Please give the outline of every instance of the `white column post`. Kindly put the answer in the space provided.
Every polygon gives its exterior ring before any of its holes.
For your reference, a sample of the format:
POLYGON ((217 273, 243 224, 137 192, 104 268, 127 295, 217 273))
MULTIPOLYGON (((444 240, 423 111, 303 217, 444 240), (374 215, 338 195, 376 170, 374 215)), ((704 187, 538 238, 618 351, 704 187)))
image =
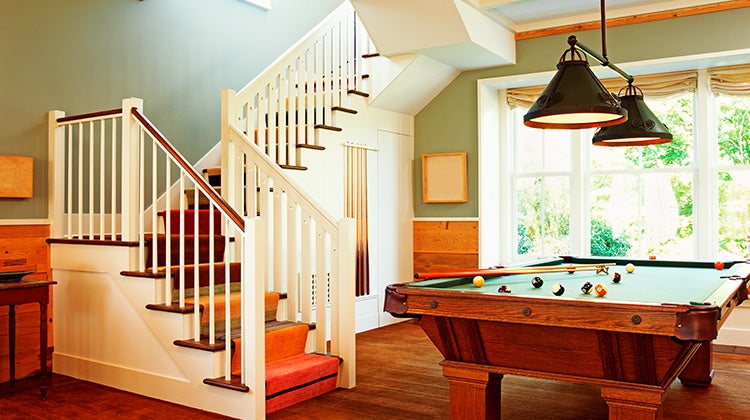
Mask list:
POLYGON ((131 108, 137 108, 143 114, 143 100, 138 98, 127 98, 122 101, 122 199, 121 207, 122 217, 122 239, 126 241, 133 240, 137 237, 138 227, 138 208, 139 160, 141 159, 138 139, 139 127, 131 115, 131 108))
POLYGON ((351 218, 340 219, 338 232, 336 260, 331 263, 336 265, 335 277, 332 272, 331 297, 331 305, 332 309, 331 318, 331 352, 343 358, 338 379, 338 387, 353 388, 356 384, 356 317, 355 286, 356 270, 355 266, 356 232, 356 221, 351 218))
POLYGON ((58 125, 57 119, 65 116, 65 112, 61 111, 49 111, 48 116, 48 217, 50 223, 50 237, 57 238, 62 237, 65 231, 64 226, 64 216, 65 208, 64 204, 65 182, 65 128, 58 125))
POLYGON ((245 217, 245 229, 243 242, 244 246, 242 258, 243 277, 241 286, 242 294, 242 320, 241 324, 242 350, 242 380, 248 386, 255 397, 251 418, 265 418, 265 330, 264 326, 265 316, 264 312, 265 308, 264 299, 265 284, 263 280, 265 265, 262 258, 257 258, 257 252, 259 248, 265 246, 262 221, 255 217, 245 217))

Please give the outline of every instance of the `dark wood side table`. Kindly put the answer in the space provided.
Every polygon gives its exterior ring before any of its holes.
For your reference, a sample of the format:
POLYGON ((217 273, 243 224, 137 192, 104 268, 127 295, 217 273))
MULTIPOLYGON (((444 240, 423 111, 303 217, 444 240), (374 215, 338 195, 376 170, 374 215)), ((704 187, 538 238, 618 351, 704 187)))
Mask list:
POLYGON ((41 397, 46 398, 47 386, 46 380, 47 372, 47 309, 49 301, 50 286, 57 283, 49 280, 21 280, 16 282, 0 283, 0 305, 9 305, 8 321, 9 325, 9 372, 10 376, 9 387, 11 394, 14 394, 15 380, 15 344, 16 336, 15 313, 15 305, 38 302, 40 306, 40 329, 41 397))

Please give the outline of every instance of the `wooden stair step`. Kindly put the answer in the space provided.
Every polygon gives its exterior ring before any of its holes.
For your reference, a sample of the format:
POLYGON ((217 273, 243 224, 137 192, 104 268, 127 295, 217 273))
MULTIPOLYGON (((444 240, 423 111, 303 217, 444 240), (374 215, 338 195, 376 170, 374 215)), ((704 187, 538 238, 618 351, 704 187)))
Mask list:
MULTIPOLYGON (((241 280, 241 263, 237 262, 215 262, 213 270, 215 285, 224 284, 225 274, 228 264, 229 268, 229 277, 231 283, 239 283, 241 280)), ((185 289, 193 289, 195 271, 198 270, 199 283, 199 287, 208 287, 209 285, 211 266, 207 263, 203 263, 196 265, 185 265, 185 289)), ((172 265, 171 269, 173 277, 173 285, 176 289, 179 285, 179 268, 172 265)), ((166 267, 159 267, 159 270, 166 270, 166 267)))
MULTIPOLYGON (((188 207, 192 209, 195 205, 195 188, 186 188, 184 191, 188 207)), ((199 191, 198 194, 198 206, 209 206, 210 202, 206 195, 199 191)), ((213 187, 220 196, 221 194, 221 186, 214 186, 213 187)))
POLYGON ((210 185, 216 187, 221 185, 221 175, 222 171, 221 167, 211 167, 209 168, 204 168, 202 171, 204 177, 209 184, 210 185))
POLYGON ((347 113, 352 114, 357 114, 358 112, 357 110, 340 106, 334 106, 330 108, 333 111, 338 111, 347 113))
POLYGON ((339 367, 342 361, 339 357, 317 354, 304 353, 292 357, 266 364, 266 413, 271 413, 303 401, 308 400, 332 391, 336 389, 339 367))
POLYGON ((301 148, 315 150, 325 150, 325 147, 323 146, 311 144, 300 144, 296 145, 297 148, 301 148))
POLYGON ((309 168, 305 166, 295 165, 280 164, 279 166, 283 169, 293 170, 297 170, 304 171, 308 169, 309 168))
MULTIPOLYGON (((184 237, 184 254, 186 263, 194 263, 196 258, 196 251, 199 263, 208 263, 210 260, 210 246, 213 241, 213 261, 220 262, 223 260, 225 248, 225 237, 222 235, 198 235, 186 234, 184 237), (195 243, 196 237, 198 240, 198 249, 196 250, 195 243)), ((155 265, 163 268, 166 264, 167 249, 166 245, 167 239, 167 234, 145 234, 144 239, 146 247, 145 253, 146 261, 146 267, 150 268, 155 265), (156 243, 157 257, 156 263, 154 263, 152 250, 154 242, 156 243)), ((172 264, 178 264, 180 260, 181 250, 181 246, 180 242, 181 238, 179 234, 169 234, 170 242, 170 247, 169 252, 172 264)))
POLYGON ((351 89, 346 92, 349 94, 353 94, 367 98, 368 96, 369 98, 369 93, 368 93, 354 89, 351 89))
MULTIPOLYGON (((184 229, 183 234, 195 235, 195 219, 198 218, 198 234, 209 234, 211 214, 210 209, 184 209, 184 229)), ((180 233, 180 221, 181 211, 178 209, 172 209, 168 211, 160 211, 157 214, 161 219, 166 232, 167 214, 169 214, 170 233, 175 234, 180 233)), ((214 234, 221 234, 222 220, 221 212, 217 209, 213 209, 213 222, 214 234)), ((189 204, 192 203, 194 197, 192 193, 193 189, 189 189, 191 193, 187 195, 189 204)), ((208 199, 204 197, 206 206, 208 203, 208 199)))
POLYGON ((343 130, 342 128, 334 126, 332 126, 324 124, 317 124, 313 126, 316 129, 322 129, 339 132, 343 130))
MULTIPOLYGON (((282 329, 267 330, 265 335, 266 373, 266 412, 270 413, 308 399, 318 396, 335 389, 341 359, 333 356, 305 352, 309 329, 305 324, 297 323, 282 329)), ((241 384, 233 379, 240 377, 241 343, 239 339, 232 339, 232 380, 227 381, 222 378, 203 380, 208 384, 241 391, 241 384)))

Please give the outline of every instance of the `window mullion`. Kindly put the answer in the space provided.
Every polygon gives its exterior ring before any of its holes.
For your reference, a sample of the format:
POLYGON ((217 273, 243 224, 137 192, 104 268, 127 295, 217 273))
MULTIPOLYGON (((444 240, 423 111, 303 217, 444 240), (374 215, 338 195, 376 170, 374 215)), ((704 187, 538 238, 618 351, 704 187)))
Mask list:
POLYGON ((713 162, 717 162, 717 149, 716 142, 709 139, 717 139, 717 128, 716 123, 714 102, 708 88, 707 70, 699 70, 697 88, 694 99, 694 143, 695 163, 697 170, 694 191, 694 203, 696 210, 694 214, 697 254, 698 259, 711 260, 716 254, 718 237, 717 230, 718 210, 717 177, 716 166, 713 162))
POLYGON ((590 202, 588 193, 589 153, 591 130, 578 130, 573 133, 570 175, 570 195, 569 199, 570 217, 570 246, 572 255, 590 255, 590 221, 589 206, 583 204, 590 202))

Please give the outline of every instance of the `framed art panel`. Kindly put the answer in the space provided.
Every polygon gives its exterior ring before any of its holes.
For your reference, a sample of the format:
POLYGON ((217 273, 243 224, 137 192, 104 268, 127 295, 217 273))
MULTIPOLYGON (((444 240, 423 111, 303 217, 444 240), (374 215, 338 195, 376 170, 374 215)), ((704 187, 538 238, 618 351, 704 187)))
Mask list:
POLYGON ((423 202, 428 203, 464 202, 468 201, 467 178, 466 153, 460 152, 455 153, 427 154, 422 156, 422 178, 423 202))

